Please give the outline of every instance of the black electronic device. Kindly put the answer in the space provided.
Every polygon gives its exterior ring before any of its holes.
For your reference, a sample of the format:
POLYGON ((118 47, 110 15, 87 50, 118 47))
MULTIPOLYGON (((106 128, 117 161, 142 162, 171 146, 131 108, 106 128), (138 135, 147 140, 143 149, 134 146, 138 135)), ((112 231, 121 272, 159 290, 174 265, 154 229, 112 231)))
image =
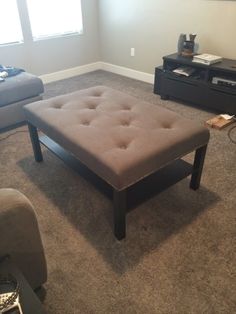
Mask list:
POLYGON ((212 83, 217 85, 224 86, 232 88, 236 88, 236 80, 233 80, 220 77, 213 77, 212 79, 212 83))

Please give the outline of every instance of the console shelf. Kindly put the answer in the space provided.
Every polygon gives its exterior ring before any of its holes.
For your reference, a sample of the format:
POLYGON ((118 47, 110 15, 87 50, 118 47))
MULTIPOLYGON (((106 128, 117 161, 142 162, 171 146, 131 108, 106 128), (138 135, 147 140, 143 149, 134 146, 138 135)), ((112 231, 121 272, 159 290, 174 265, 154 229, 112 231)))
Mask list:
POLYGON ((198 105, 203 107, 207 107, 221 113, 236 114, 236 86, 213 84, 213 78, 220 78, 236 82, 236 60, 224 59, 220 62, 210 66, 193 62, 192 58, 182 57, 175 53, 174 54, 163 57, 163 66, 156 67, 155 74, 154 93, 159 94, 162 99, 166 99, 173 98, 198 105), (174 73, 173 70, 185 66, 189 67, 195 70, 193 74, 188 77, 174 73))

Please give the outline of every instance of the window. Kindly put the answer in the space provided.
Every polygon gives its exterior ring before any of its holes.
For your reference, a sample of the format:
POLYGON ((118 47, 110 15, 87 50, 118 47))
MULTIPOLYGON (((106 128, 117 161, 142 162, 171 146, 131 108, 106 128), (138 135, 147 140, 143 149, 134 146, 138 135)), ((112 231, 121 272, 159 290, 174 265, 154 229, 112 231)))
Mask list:
POLYGON ((41 39, 45 38, 77 33, 82 33, 82 20, 81 5, 80 0, 27 0, 29 14, 33 39, 41 39))
POLYGON ((19 17, 17 4, 16 0, 0 0, 1 23, 0 28, 0 45, 2 44, 6 44, 22 42, 23 41, 23 37, 21 29, 20 19, 19 17))

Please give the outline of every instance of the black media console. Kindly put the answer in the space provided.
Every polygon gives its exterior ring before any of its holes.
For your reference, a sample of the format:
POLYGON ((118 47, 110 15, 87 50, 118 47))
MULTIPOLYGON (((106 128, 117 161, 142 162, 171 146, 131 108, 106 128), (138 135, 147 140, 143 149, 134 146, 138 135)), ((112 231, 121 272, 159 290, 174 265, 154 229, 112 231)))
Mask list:
POLYGON ((220 62, 212 65, 208 65, 192 62, 192 58, 179 56, 178 54, 174 54, 163 57, 163 66, 156 67, 155 74, 154 93, 159 94, 162 99, 174 98, 201 106, 210 108, 221 113, 236 114, 236 60, 224 59, 220 62), (188 77, 174 73, 173 70, 185 66, 192 68, 195 71, 188 77))

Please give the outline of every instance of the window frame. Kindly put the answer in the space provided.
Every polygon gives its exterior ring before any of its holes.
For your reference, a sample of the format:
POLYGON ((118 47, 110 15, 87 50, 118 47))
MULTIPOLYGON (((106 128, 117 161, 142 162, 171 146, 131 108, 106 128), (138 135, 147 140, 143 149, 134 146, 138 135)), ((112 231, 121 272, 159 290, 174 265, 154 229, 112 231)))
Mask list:
POLYGON ((48 40, 62 38, 66 38, 75 36, 79 36, 84 34, 83 12, 82 7, 82 1, 78 0, 79 2, 80 10, 78 16, 78 21, 80 17, 81 30, 75 31, 68 31, 64 33, 52 34, 47 35, 38 37, 34 37, 33 34, 32 27, 30 19, 30 15, 27 0, 24 0, 25 4, 23 7, 27 16, 27 22, 22 22, 23 17, 22 16, 21 8, 19 8, 19 0, 11 0, 15 2, 16 6, 16 11, 18 16, 19 26, 19 31, 21 35, 19 40, 15 41, 11 41, 2 43, 0 41, 0 48, 2 47, 20 45, 30 41, 35 42, 48 40), (25 34, 30 34, 30 36, 25 37, 25 34))
MULTIPOLYGON (((24 43, 24 36, 22 27, 21 18, 20 14, 17 0, 12 0, 12 5, 14 5, 16 16, 15 14, 14 19, 17 15, 17 26, 19 37, 19 39, 13 41, 9 41, 3 42, 0 41, 0 47, 15 45, 20 45, 24 43), (15 6, 14 4, 15 2, 15 6)), ((8 0, 5 2, 10 1, 8 0)))
POLYGON ((42 41, 46 40, 70 37, 82 35, 84 33, 83 16, 82 9, 82 5, 81 0, 77 0, 79 1, 80 8, 80 12, 79 12, 81 16, 80 15, 81 23, 81 30, 77 31, 69 31, 62 33, 54 34, 50 34, 38 36, 34 36, 32 27, 31 23, 30 12, 28 4, 28 1, 31 1, 29 0, 25 0, 26 4, 26 7, 29 19, 29 25, 33 42, 42 41))

